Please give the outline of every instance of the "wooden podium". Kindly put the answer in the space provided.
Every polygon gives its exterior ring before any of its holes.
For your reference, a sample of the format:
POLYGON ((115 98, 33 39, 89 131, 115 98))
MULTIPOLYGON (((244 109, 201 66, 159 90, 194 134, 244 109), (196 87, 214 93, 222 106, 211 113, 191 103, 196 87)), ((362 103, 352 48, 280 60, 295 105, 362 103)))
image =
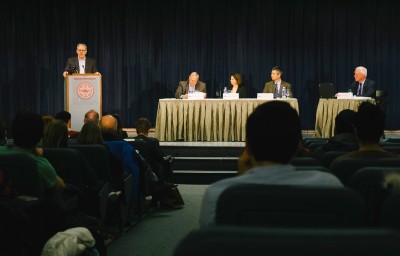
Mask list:
POLYGON ((87 74, 72 74, 74 75, 69 75, 65 78, 64 97, 64 104, 67 111, 71 113, 71 129, 76 131, 80 131, 84 123, 83 121, 85 113, 89 110, 92 109, 96 110, 101 116, 102 112, 102 84, 101 75, 87 74))

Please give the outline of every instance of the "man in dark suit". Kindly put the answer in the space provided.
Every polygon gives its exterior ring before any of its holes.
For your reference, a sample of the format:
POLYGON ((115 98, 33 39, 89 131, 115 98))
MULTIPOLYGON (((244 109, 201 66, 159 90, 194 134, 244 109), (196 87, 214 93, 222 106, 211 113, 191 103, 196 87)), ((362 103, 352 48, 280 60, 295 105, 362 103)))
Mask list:
POLYGON ((76 54, 77 52, 77 57, 72 57, 67 60, 67 63, 64 70, 63 75, 65 78, 68 74, 77 73, 82 74, 89 73, 93 73, 97 75, 101 75, 98 71, 96 62, 94 59, 86 57, 87 51, 87 47, 84 43, 80 43, 76 45, 78 46, 77 47, 76 54))
POLYGON ((162 153, 158 139, 148 136, 151 125, 150 121, 146 118, 142 117, 137 120, 135 124, 137 135, 135 138, 135 146, 151 166, 154 171, 158 177, 161 182, 166 180, 170 182, 172 174, 170 168, 167 168, 166 163, 164 159, 164 154, 162 153), (140 143, 141 140, 145 143, 140 143))
POLYGON ((197 91, 201 92, 206 93, 206 84, 203 82, 199 81, 199 74, 196 72, 192 72, 189 77, 188 80, 184 81, 180 81, 176 90, 175 95, 176 98, 187 99, 189 91, 197 91))
POLYGON ((367 78, 367 70, 364 66, 360 66, 355 68, 354 72, 354 76, 355 80, 350 86, 351 92, 352 90, 353 95, 365 97, 375 97, 375 82, 367 78))
POLYGON ((274 98, 282 98, 282 90, 284 86, 286 89, 286 95, 289 92, 291 98, 292 96, 291 84, 287 82, 282 80, 281 77, 283 74, 281 67, 276 66, 274 68, 273 66, 271 73, 271 77, 272 81, 265 83, 264 90, 263 88, 263 93, 274 93, 274 98))

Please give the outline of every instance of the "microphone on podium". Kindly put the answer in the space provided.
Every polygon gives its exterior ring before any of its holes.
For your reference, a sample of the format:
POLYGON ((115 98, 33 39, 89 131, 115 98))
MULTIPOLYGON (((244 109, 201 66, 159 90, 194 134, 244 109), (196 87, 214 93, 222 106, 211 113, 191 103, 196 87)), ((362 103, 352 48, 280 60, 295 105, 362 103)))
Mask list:
POLYGON ((85 70, 85 66, 83 64, 82 66, 83 70, 85 70))
POLYGON ((72 66, 71 69, 72 72, 70 73, 78 73, 78 71, 76 67, 74 66, 72 66))

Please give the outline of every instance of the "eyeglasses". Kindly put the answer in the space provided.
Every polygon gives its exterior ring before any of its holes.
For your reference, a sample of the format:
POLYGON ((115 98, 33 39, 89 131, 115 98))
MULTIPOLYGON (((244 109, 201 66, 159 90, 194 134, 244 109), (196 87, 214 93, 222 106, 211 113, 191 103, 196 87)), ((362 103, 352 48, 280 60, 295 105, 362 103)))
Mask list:
POLYGON ((87 50, 83 50, 79 49, 76 51, 85 52, 87 50))

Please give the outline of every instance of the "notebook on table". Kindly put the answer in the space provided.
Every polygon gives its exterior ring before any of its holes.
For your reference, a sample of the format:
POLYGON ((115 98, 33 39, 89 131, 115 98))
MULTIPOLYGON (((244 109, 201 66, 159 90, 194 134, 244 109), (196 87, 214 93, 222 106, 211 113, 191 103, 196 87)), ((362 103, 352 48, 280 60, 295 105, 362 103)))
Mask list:
POLYGON ((318 86, 319 92, 319 96, 320 98, 324 98, 328 99, 331 98, 335 98, 335 93, 336 95, 335 89, 335 85, 334 87, 333 83, 320 83, 318 86))

